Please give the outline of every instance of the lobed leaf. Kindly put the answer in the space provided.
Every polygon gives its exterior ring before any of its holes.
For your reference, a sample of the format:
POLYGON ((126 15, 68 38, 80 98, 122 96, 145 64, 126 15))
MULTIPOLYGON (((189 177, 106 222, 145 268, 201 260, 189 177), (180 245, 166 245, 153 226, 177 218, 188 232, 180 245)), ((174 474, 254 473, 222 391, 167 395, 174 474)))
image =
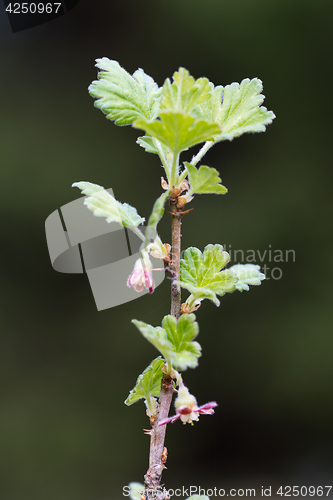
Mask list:
POLYGON ((93 81, 89 87, 89 93, 96 99, 95 106, 100 109, 106 114, 108 119, 115 120, 116 125, 129 125, 139 118, 153 119, 157 116, 160 108, 159 104, 162 88, 159 89, 157 85, 151 77, 146 74, 142 69, 138 69, 132 76, 115 61, 104 57, 96 60, 96 66, 101 70, 98 74, 98 80, 93 81))
POLYGON ((101 186, 87 182, 80 182, 72 183, 72 187, 77 187, 81 190, 83 194, 87 194, 88 196, 83 203, 98 217, 106 217, 107 223, 116 222, 124 226, 130 227, 137 226, 143 223, 145 219, 139 216, 136 209, 126 203, 123 204, 115 199, 112 195, 101 186))
POLYGON ((148 135, 154 137, 167 146, 175 155, 195 145, 213 138, 213 136, 221 132, 219 125, 211 123, 201 119, 197 119, 193 116, 183 112, 171 111, 162 111, 160 115, 161 120, 150 121, 145 119, 140 119, 134 122, 133 127, 145 130, 148 135))
POLYGON ((180 262, 180 279, 178 283, 184 288, 191 292, 195 301, 199 302, 205 298, 210 298, 218 307, 219 301, 215 295, 223 296, 227 292, 231 292, 235 290, 238 279, 234 273, 228 270, 220 270, 225 266, 229 260, 229 254, 223 250, 222 245, 210 245, 206 245, 203 255, 199 249, 191 247, 185 251, 184 258, 180 262))
POLYGON ((142 321, 132 320, 132 322, 139 330, 144 337, 160 352, 167 362, 171 363, 173 358, 173 351, 172 346, 167 338, 166 332, 163 328, 159 327, 155 327, 142 321))
POLYGON ((189 283, 187 283, 180 281, 175 281, 175 283, 180 284, 180 286, 184 288, 189 291, 192 295, 188 299, 192 298, 194 303, 196 304, 200 303, 203 299, 208 299, 212 301, 217 307, 221 304, 217 297, 215 292, 214 292, 208 288, 202 287, 198 287, 189 283))
POLYGON ((163 374, 162 369, 163 364, 164 366, 164 360, 159 356, 140 374, 136 382, 135 386, 130 392, 128 397, 125 401, 125 404, 128 406, 143 398, 147 400, 151 397, 158 397, 160 394, 161 382, 163 374))
POLYGON ((210 98, 204 102, 198 105, 193 109, 192 114, 199 118, 204 119, 210 122, 214 122, 219 123, 221 118, 221 107, 223 91, 223 86, 218 86, 214 87, 213 83, 209 82, 210 90, 210 98))
POLYGON ((262 132, 266 130, 266 125, 270 124, 275 117, 274 113, 261 105, 265 97, 261 94, 263 86, 261 80, 254 78, 253 80, 245 79, 240 83, 233 83, 224 87, 219 86, 215 88, 211 87, 211 95, 210 99, 193 110, 193 114, 199 118, 217 122, 222 127, 222 133, 215 137, 213 141, 230 140, 248 132, 262 132))
POLYGON ((195 106, 206 101, 210 98, 210 86, 207 78, 200 78, 196 80, 192 77, 186 69, 181 67, 178 72, 175 72, 173 76, 173 84, 168 78, 165 82, 163 86, 161 102, 161 109, 163 110, 183 111, 189 114, 195 106))
POLYGON ((154 144, 153 138, 149 136, 141 136, 143 137, 138 137, 137 141, 136 141, 140 146, 144 148, 146 152, 154 154, 158 154, 158 152, 154 144))
POLYGON ((184 162, 188 172, 188 176, 190 185, 190 194, 208 194, 212 193, 219 194, 224 194, 228 191, 226 187, 221 184, 221 180, 219 176, 219 172, 215 169, 207 166, 202 166, 198 169, 194 166, 187 162, 184 162))
MULTIPOLYGON (((156 139, 147 135, 146 136, 138 137, 137 141, 136 141, 140 146, 144 148, 146 152, 152 153, 155 154, 159 154, 159 152, 156 147, 155 143, 156 139)), ((161 149, 165 157, 168 153, 168 149, 166 145, 159 142, 159 146, 161 149)))
POLYGON ((198 359, 201 355, 201 345, 197 342, 193 342, 193 339, 199 334, 199 327, 194 314, 183 314, 177 321, 175 317, 171 315, 165 316, 163 320, 162 325, 167 335, 168 340, 172 345, 173 350, 175 354, 172 363, 173 367, 181 371, 186 370, 187 367, 194 368, 198 366, 198 359))
POLYGON ((261 281, 265 279, 265 274, 260 272, 260 266, 252 264, 238 264, 229 268, 229 271, 233 272, 238 279, 238 281, 236 284, 236 288, 240 291, 246 290, 246 291, 250 290, 248 285, 255 285, 257 286, 261 284, 261 281))
POLYGON ((246 132, 261 132, 265 131, 266 125, 271 123, 275 116, 273 112, 269 111, 261 105, 265 97, 261 94, 263 86, 261 80, 255 78, 251 80, 245 78, 240 84, 234 83, 225 87, 223 94, 223 98, 221 110, 221 118, 219 122, 221 124, 223 133, 221 138, 230 140, 246 132))
POLYGON ((102 186, 88 182, 82 181, 81 182, 77 182, 72 184, 72 187, 77 187, 81 190, 82 194, 88 195, 89 196, 100 191, 102 191, 105 189, 102 186))
POLYGON ((178 370, 185 370, 189 367, 194 368, 198 365, 198 359, 201 355, 201 347, 199 343, 192 340, 197 336, 199 329, 198 324, 195 320, 195 314, 183 314, 177 322, 175 317, 171 315, 165 316, 162 323, 162 327, 154 327, 141 321, 133 320, 132 321, 146 339, 154 345, 164 357, 167 363, 168 363, 178 370))

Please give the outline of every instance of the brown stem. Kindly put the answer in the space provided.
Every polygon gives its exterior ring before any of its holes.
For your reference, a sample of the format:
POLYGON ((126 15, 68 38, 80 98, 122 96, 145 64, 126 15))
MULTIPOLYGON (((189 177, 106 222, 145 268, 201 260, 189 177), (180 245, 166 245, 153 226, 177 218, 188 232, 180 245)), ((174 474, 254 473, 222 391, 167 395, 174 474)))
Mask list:
MULTIPOLYGON (((173 381, 170 375, 164 374, 162 380, 157 413, 151 433, 150 451, 149 468, 145 476, 145 499, 154 497, 160 491, 160 487, 162 472, 165 467, 162 459, 166 430, 166 425, 159 426, 159 422, 168 417, 174 391, 173 381)), ((180 210, 177 209, 176 200, 171 199, 170 203, 172 210, 172 261, 169 266, 172 273, 171 298, 171 314, 178 319, 181 313, 181 291, 180 286, 174 283, 175 280, 179 280, 181 244, 181 219, 180 210)), ((162 495, 158 498, 161 500, 168 500, 169 498, 167 491, 163 491, 162 495)))
MULTIPOLYGON (((168 417, 170 407, 174 390, 173 382, 170 376, 164 375, 162 380, 158 408, 156 417, 151 434, 150 453, 149 468, 145 476, 145 483, 146 499, 155 497, 160 490, 160 485, 162 473, 165 467, 162 461, 162 456, 166 431, 166 425, 158 426, 159 422, 168 417)), ((159 496, 160 500, 165 499, 170 499, 166 491, 164 496, 159 496)))
POLYGON ((180 285, 174 283, 175 279, 179 281, 180 277, 180 264, 181 242, 181 210, 182 209, 178 210, 175 201, 171 200, 172 214, 172 260, 173 280, 171 288, 171 314, 178 319, 181 313, 181 290, 180 285))

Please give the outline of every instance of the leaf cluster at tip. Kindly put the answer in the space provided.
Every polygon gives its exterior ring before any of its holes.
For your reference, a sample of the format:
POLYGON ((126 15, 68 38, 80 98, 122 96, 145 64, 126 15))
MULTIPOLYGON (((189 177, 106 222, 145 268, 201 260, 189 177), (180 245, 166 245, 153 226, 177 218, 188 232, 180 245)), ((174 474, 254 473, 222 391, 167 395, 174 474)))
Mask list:
POLYGON ((90 94, 96 99, 95 106, 103 111, 109 119, 114 120, 117 125, 125 125, 134 124, 147 132, 149 138, 141 138, 140 144, 149 152, 154 153, 158 152, 150 137, 153 137, 172 149, 176 147, 175 138, 171 139, 169 135, 182 130, 184 125, 190 126, 192 138, 178 140, 177 147, 183 150, 195 144, 208 140, 219 141, 232 139, 247 132, 263 132, 276 116, 262 105, 264 98, 261 79, 256 78, 243 80, 240 84, 235 82, 224 87, 220 85, 215 87, 207 78, 194 79, 185 68, 181 68, 173 74, 173 82, 168 77, 160 88, 153 79, 140 68, 131 75, 115 61, 105 57, 96 60, 96 65, 99 70, 98 80, 93 81, 89 87, 90 94), (189 115, 196 120, 201 120, 201 124, 215 124, 216 127, 206 134, 198 134, 197 124, 189 124, 189 115), (162 126, 152 125, 157 121, 162 122, 162 126), (178 117, 180 112, 184 118, 178 117), (209 138, 213 133, 214 137, 209 138))
POLYGON ((196 80, 189 73, 185 68, 179 68, 179 71, 174 73, 172 84, 169 78, 167 78, 162 88, 161 105, 162 110, 182 111, 188 113, 192 111, 194 107, 210 99, 211 94, 209 82, 207 78, 200 78, 196 80))
POLYGON ((148 135, 154 137, 165 145, 175 154, 177 154, 199 143, 213 139, 213 136, 220 132, 220 127, 215 123, 210 123, 202 119, 197 119, 192 115, 179 111, 161 111, 159 115, 160 120, 153 120, 140 119, 134 122, 134 127, 145 130, 148 135))

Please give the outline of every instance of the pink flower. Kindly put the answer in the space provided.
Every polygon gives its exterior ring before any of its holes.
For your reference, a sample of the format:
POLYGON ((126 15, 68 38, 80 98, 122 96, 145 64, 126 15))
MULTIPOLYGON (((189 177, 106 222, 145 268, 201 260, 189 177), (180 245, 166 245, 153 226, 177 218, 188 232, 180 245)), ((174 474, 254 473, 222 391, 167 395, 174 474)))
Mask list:
POLYGON ((144 287, 145 287, 149 290, 149 294, 153 292, 155 287, 152 276, 152 267, 149 258, 144 260, 144 267, 142 263, 142 259, 138 259, 135 264, 134 269, 127 281, 127 286, 133 286, 136 291, 139 292, 143 291, 144 287))
POLYGON ((189 423, 193 425, 193 421, 198 421, 200 414, 209 415, 214 414, 213 408, 217 407, 217 402, 210 402, 198 407, 197 402, 195 397, 189 393, 188 389, 181 383, 178 392, 178 396, 175 403, 176 411, 176 415, 165 419, 160 422, 158 426, 164 425, 170 422, 174 423, 173 422, 179 419, 185 424, 189 423))

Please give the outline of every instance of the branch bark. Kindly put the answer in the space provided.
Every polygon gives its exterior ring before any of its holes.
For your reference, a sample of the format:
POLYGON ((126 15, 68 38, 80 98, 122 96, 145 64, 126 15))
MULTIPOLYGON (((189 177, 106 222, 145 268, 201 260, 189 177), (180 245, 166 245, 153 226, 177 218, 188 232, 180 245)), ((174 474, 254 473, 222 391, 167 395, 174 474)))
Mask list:
POLYGON ((174 283, 175 279, 179 281, 180 277, 180 265, 181 243, 181 217, 180 213, 182 209, 178 210, 175 202, 171 199, 172 215, 172 268, 173 274, 172 278, 171 295, 171 314, 178 319, 181 313, 181 290, 180 285, 174 283))
MULTIPOLYGON (((168 417, 174 391, 173 379, 169 375, 164 374, 161 384, 161 389, 156 417, 151 432, 149 468, 145 476, 145 498, 149 499, 156 496, 160 492, 159 500, 168 500, 169 498, 167 491, 161 492, 161 479, 163 470, 165 467, 162 459, 166 430, 166 425, 159 426, 159 422, 168 417)), ((177 209, 177 200, 171 199, 170 203, 172 211, 172 260, 169 266, 172 272, 171 299, 171 314, 178 319, 181 314, 181 290, 179 285, 174 283, 175 280, 179 280, 180 268, 181 240, 181 209, 177 209)))

